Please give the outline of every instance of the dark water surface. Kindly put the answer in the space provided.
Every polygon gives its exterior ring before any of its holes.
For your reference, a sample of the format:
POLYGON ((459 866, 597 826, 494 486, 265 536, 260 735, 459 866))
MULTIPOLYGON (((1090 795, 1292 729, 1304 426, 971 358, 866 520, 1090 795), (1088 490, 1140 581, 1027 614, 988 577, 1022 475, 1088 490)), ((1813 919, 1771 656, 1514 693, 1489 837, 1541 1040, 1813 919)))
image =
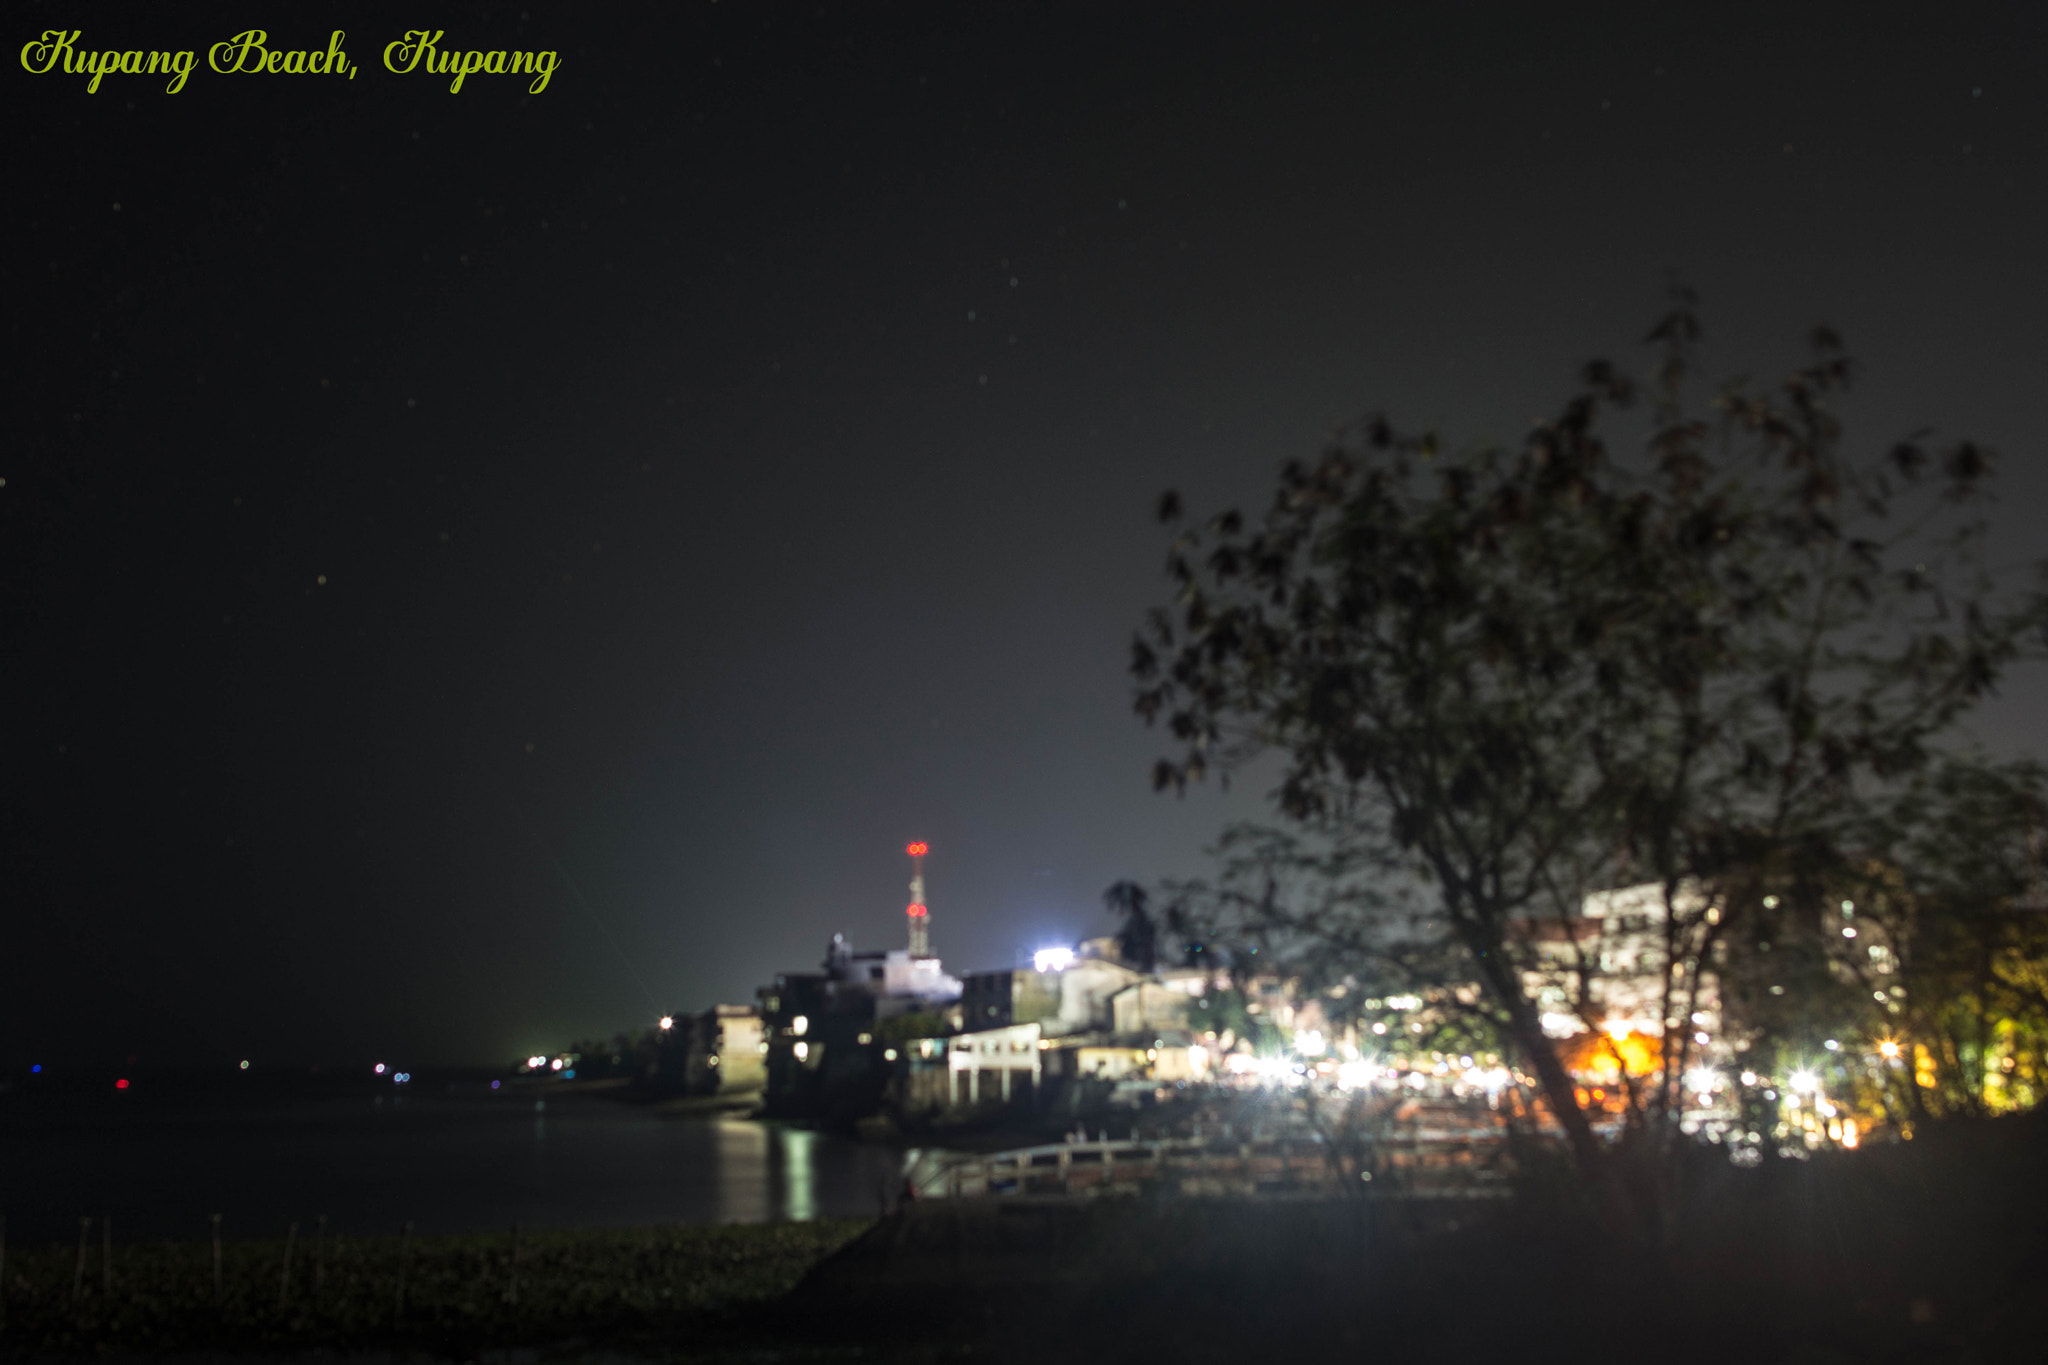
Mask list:
POLYGON ((506 1092, 341 1094, 161 1104, 85 1101, 24 1104, 0 1095, 0 1205, 10 1242, 75 1239, 80 1216, 112 1217, 115 1237, 203 1238, 216 1211, 229 1238, 280 1237, 293 1219, 306 1234, 321 1213, 333 1233, 393 1232, 409 1218, 421 1233, 493 1231, 510 1227, 577 1227, 774 1220, 872 1214, 899 1179, 900 1153, 814 1132, 738 1119, 671 1115, 590 1095, 506 1092))

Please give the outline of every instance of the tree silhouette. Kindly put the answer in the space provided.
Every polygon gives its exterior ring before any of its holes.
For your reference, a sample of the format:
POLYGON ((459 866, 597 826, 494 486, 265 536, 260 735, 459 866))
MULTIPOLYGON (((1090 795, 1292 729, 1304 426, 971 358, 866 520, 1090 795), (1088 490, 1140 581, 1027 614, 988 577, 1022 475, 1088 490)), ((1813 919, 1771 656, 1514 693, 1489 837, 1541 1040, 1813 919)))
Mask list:
POLYGON ((1149 896, 1145 888, 1130 880, 1119 880, 1104 892, 1104 904, 1120 921, 1115 938, 1119 952, 1125 963, 1144 973, 1151 973, 1157 968, 1158 926, 1149 911, 1149 896))
POLYGON ((1438 434, 1406 435, 1378 416, 1341 431, 1315 463, 1289 463, 1263 521, 1228 512, 1191 527, 1172 493, 1158 511, 1177 530, 1166 565, 1175 594, 1133 641, 1137 713, 1168 730, 1177 752, 1155 764, 1155 786, 1178 789, 1263 754, 1278 757, 1277 834, 1240 840, 1235 879, 1206 890, 1209 918, 1323 967, 1442 987, 1440 999, 1494 1028, 1532 1077, 1584 1172, 1604 1179, 1608 1154, 1579 1098, 1555 1020, 1599 1036, 1598 962, 1572 928, 1589 892, 1645 882, 1658 892, 1661 1026, 1654 1068, 1629 1080, 1629 1130, 1658 1151, 1674 1139, 1695 1042, 1686 1020, 1773 906, 1808 916, 1871 851, 1859 841, 2011 661, 2039 645, 2044 616, 2039 592, 2006 593, 1981 566, 1990 454, 1967 440, 1936 451, 1918 435, 1869 460, 1851 457, 1834 406, 1854 370, 1831 331, 1814 332, 1811 361, 1768 392, 1730 384, 1697 416, 1686 397, 1700 327, 1688 293, 1649 335, 1659 360, 1648 385, 1601 361, 1585 366, 1580 387, 1515 449, 1454 453, 1438 434), (1641 441, 1639 455, 1616 456, 1613 431, 1641 441))

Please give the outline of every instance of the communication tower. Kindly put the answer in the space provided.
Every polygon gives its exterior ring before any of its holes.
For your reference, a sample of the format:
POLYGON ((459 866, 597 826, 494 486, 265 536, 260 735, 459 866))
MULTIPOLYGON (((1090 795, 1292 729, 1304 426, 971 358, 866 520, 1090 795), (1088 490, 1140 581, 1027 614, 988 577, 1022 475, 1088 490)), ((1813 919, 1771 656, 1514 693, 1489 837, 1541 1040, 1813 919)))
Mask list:
POLYGON ((927 843, 919 841, 908 844, 906 851, 912 860, 913 875, 909 885, 911 901, 906 910, 908 925, 908 943, 910 955, 914 958, 930 957, 929 924, 929 912, 926 904, 923 874, 923 861, 928 849, 927 843))

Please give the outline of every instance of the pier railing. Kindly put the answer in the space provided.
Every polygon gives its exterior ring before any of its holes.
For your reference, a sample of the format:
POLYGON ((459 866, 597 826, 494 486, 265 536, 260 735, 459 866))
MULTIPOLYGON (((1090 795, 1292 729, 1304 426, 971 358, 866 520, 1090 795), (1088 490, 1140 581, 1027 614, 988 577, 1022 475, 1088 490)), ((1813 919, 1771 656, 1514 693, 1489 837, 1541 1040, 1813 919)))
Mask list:
POLYGON ((1496 1199, 1508 1196, 1506 1151, 1498 1139, 1462 1133, 1411 1133, 1355 1151, 1340 1152, 1309 1136, 1182 1139, 1115 1139, 1057 1143, 986 1154, 915 1151, 906 1165, 906 1192, 922 1198, 1009 1196, 1091 1196, 1152 1190, 1189 1195, 1276 1195, 1329 1193, 1352 1181, 1374 1186, 1372 1196, 1432 1199, 1496 1199))

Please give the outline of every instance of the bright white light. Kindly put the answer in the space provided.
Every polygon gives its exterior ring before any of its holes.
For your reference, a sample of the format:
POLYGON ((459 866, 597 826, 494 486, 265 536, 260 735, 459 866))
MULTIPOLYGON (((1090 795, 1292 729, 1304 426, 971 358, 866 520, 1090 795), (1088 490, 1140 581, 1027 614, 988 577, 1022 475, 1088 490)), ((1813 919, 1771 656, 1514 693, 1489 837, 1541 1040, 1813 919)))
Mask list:
POLYGON ((807 1059, 810 1050, 808 1042, 797 1042, 794 1047, 794 1055, 799 1062, 807 1059))
POLYGON ((374 1073, 378 1075, 383 1075, 387 1069, 384 1063, 377 1063, 373 1068, 374 1073))
POLYGON ((1880 1042, 1879 1049, 1881 1054, 1887 1058, 1895 1058, 1899 1056, 1901 1051, 1899 1044, 1895 1041, 1888 1039, 1880 1042))
POLYGON ((1626 1039, 1632 1033, 1632 1024, 1626 1020, 1611 1020, 1602 1026, 1604 1030, 1613 1040, 1618 1042, 1626 1039))
POLYGON ((1565 1037, 1579 1031, 1579 1021, 1573 1016, 1561 1013, 1547 1012, 1540 1016, 1540 1024, 1545 1034, 1554 1037, 1565 1037))
POLYGON ((1325 1038, 1319 1030, 1298 1030, 1294 1035, 1294 1049, 1303 1056, 1320 1056, 1325 1050, 1325 1038))
POLYGON ((1743 1085, 1748 1086, 1754 1086, 1757 1082, 1757 1074, 1752 1071, 1745 1071, 1740 1074, 1740 1078, 1743 1085))
POLYGON ((659 1019, 659 1028, 665 1031, 673 1028, 674 1021, 672 1016, 664 1015, 659 1019))
POLYGON ((1369 1085, 1379 1070, 1375 1064, 1362 1060, 1342 1062, 1337 1068, 1336 1073, 1338 1084, 1345 1089, 1353 1089, 1369 1085))
POLYGON ((793 1034, 800 1037, 808 1031, 809 1023, 807 1016, 798 1015, 794 1018, 791 1026, 793 1034))
POLYGON ((1704 1096, 1710 1095, 1720 1083, 1720 1077, 1714 1069, 1707 1067, 1700 1067, 1687 1072, 1686 1084, 1689 1089, 1704 1096))
POLYGON ((1075 959, 1072 949, 1065 947, 1051 947, 1038 950, 1033 955, 1034 969, 1040 972, 1060 972, 1070 967, 1075 959))
POLYGON ((1833 1039, 1827 1039, 1824 1044, 1825 1048, 1830 1051, 1835 1051, 1839 1050, 1839 1044, 1837 1040, 1833 1039))
POLYGON ((884 1050, 884 1057, 886 1061, 893 1062, 898 1059, 898 1051, 892 1047, 884 1050))
POLYGON ((1412 1010, 1421 1008, 1423 1001, 1419 996, 1409 995, 1402 996, 1391 996, 1386 999, 1386 1007, 1393 1010, 1412 1010))
POLYGON ((1857 937, 1857 930, 1852 927, 1845 927, 1842 931, 1843 937, 1849 939, 1853 939, 1857 937))
POLYGON ((1803 1094, 1813 1092, 1818 1087, 1818 1077, 1810 1071, 1804 1070, 1794 1071, 1789 1080, 1794 1092, 1803 1094))
POLYGON ((1372 1025, 1372 1032, 1376 1035, 1384 1035, 1387 1031, 1387 1026, 1382 1022, 1377 1022, 1372 1025))
POLYGON ((565 1064, 562 1058, 555 1058, 550 1063, 551 1069, 558 1071, 562 1070, 565 1064))
POLYGON ((529 1069, 537 1070, 543 1068, 546 1064, 546 1058, 542 1055, 530 1056, 527 1060, 527 1065, 529 1069))

